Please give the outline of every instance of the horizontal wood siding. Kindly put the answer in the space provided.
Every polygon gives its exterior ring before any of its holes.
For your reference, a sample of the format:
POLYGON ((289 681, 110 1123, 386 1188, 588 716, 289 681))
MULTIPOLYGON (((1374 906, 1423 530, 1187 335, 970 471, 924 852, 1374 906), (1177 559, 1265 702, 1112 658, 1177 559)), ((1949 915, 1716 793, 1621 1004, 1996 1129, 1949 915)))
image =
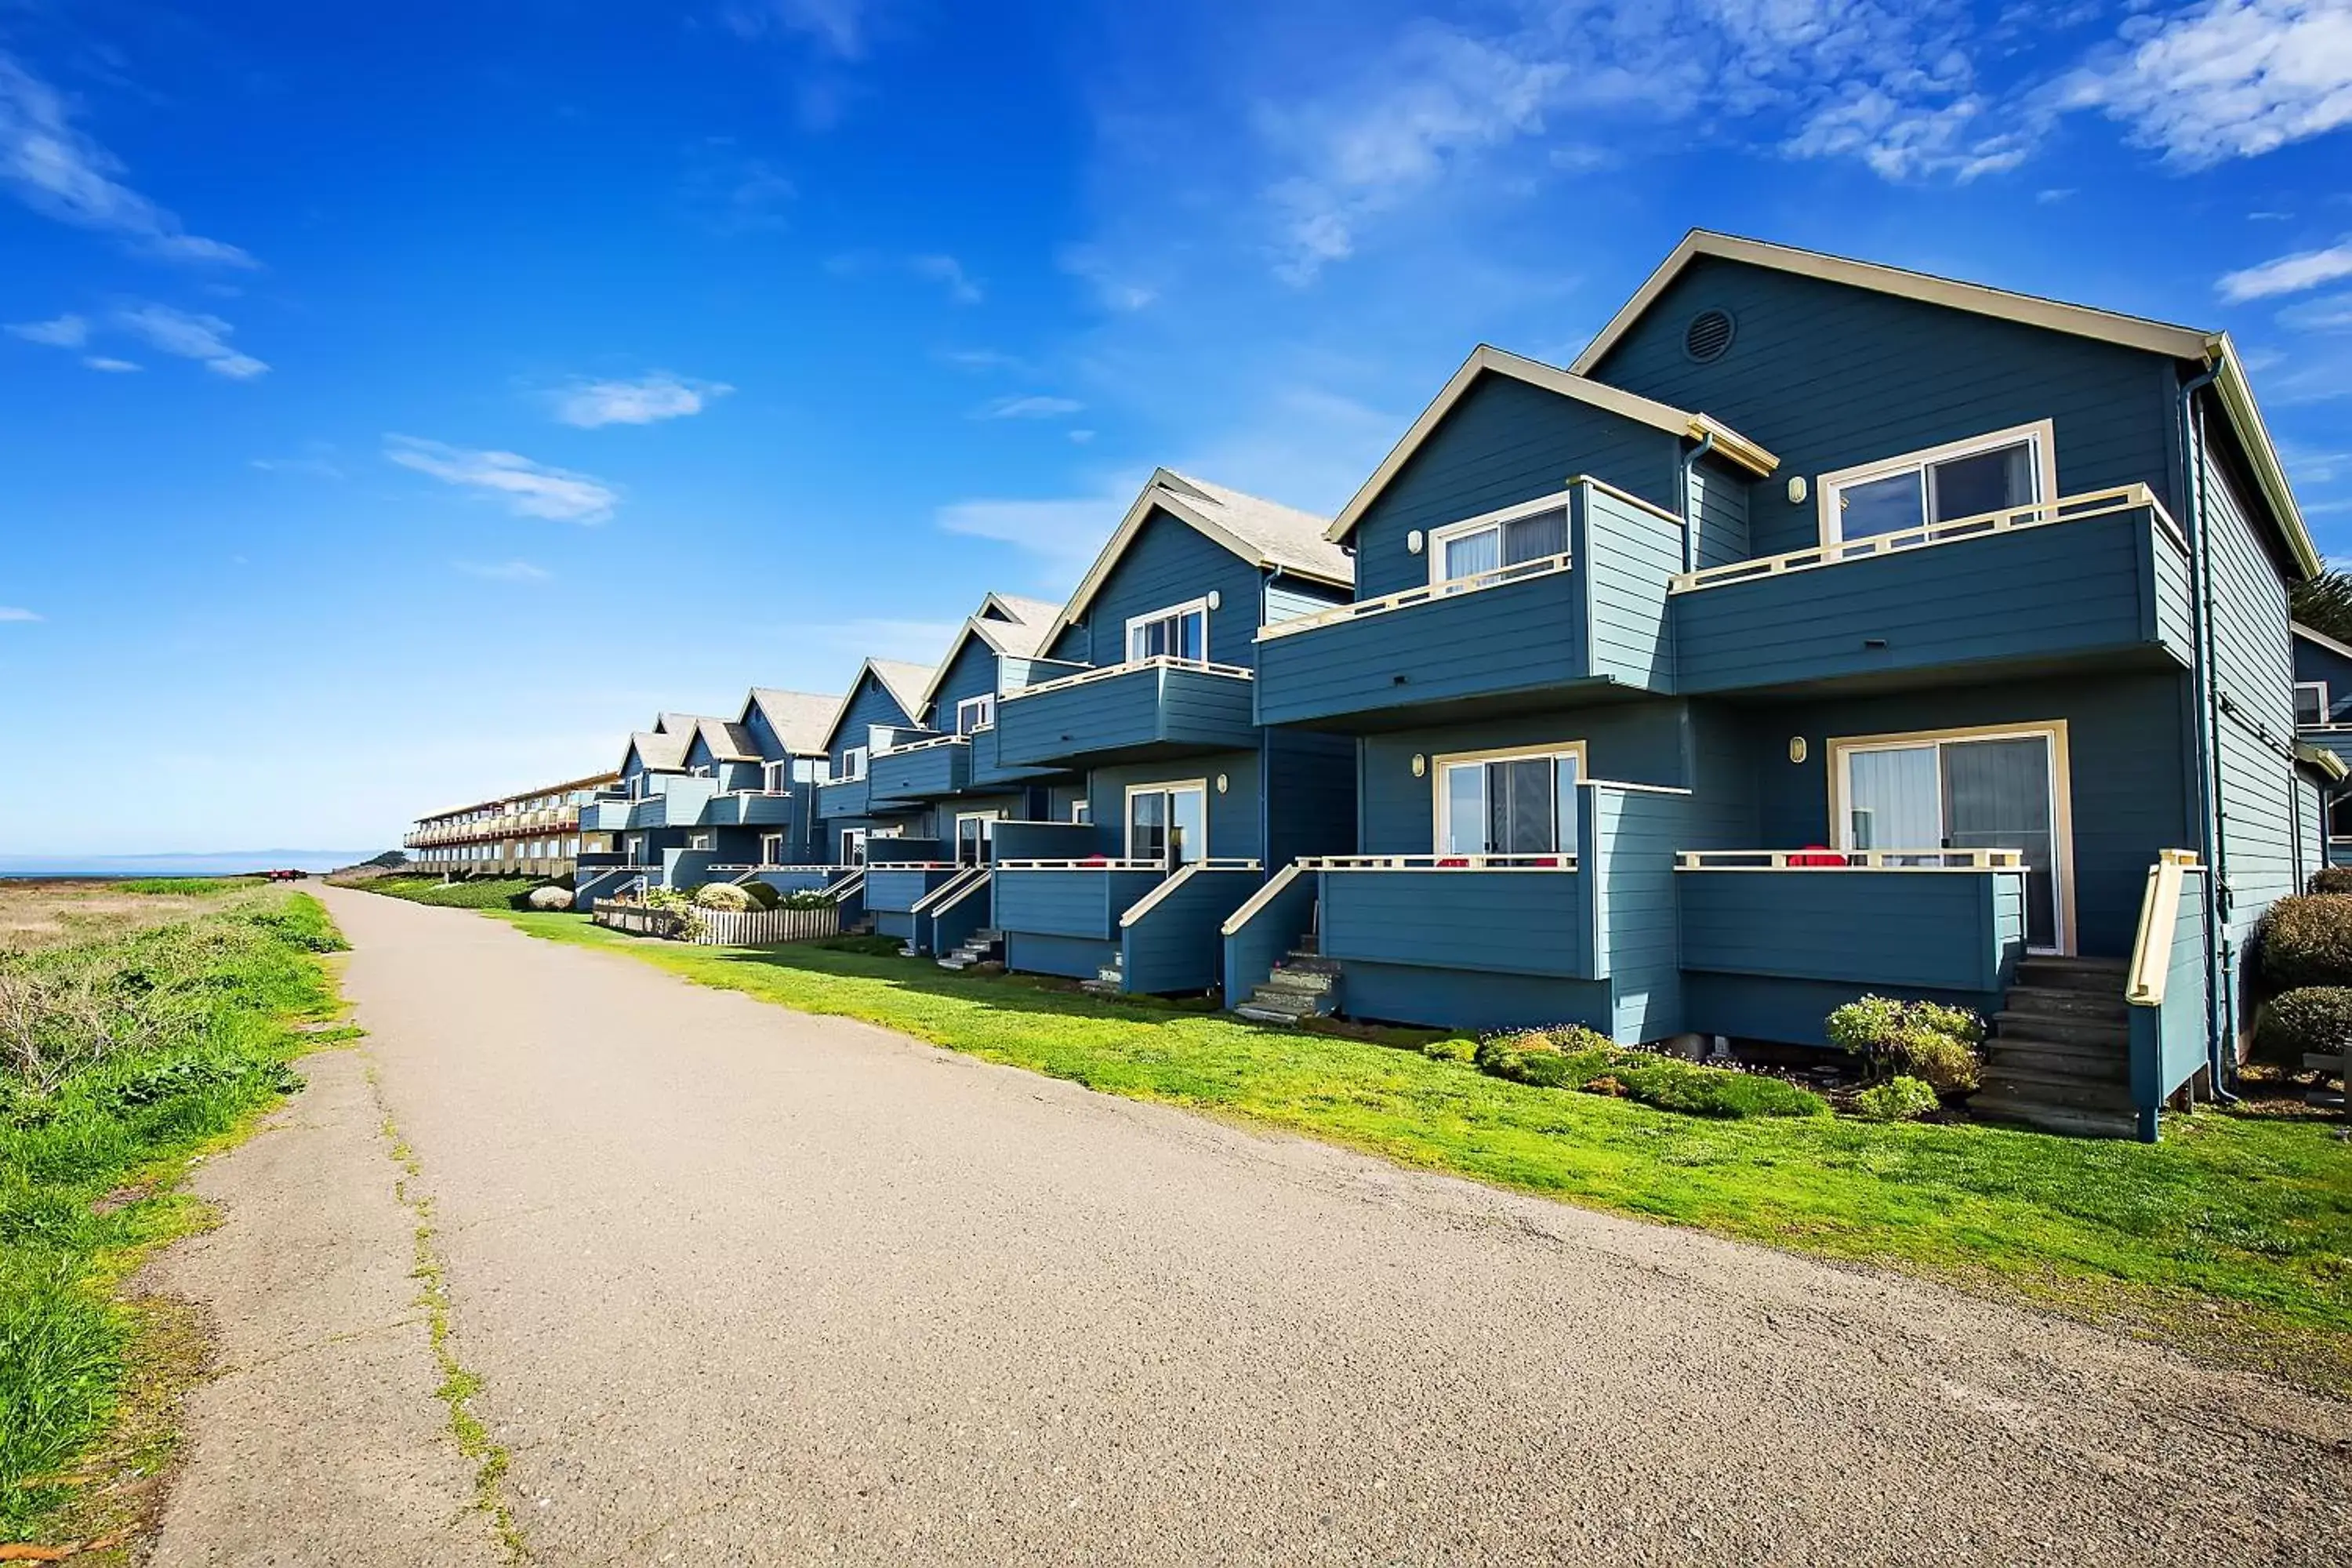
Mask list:
POLYGON ((1347 600, 1349 596, 1345 590, 1293 577, 1268 580, 1264 588, 1263 624, 1268 625, 1321 612, 1347 600))
POLYGON ((970 742, 971 763, 971 782, 976 786, 1058 779, 1063 775, 1053 768, 1008 763, 1002 759, 1000 749, 1001 728, 993 726, 974 733, 970 742))
POLYGON ((2162 1005, 2155 1007, 2130 1007, 2130 1079, 2144 1137, 2155 1137, 2158 1113, 2165 1100, 2206 1063, 2210 1006, 2208 975, 2205 961, 2206 917, 2201 873, 2184 875, 2162 1005))
POLYGON ((1750 489, 1753 552, 1764 556, 1819 542, 1817 500, 1788 501, 1785 482, 2045 418, 2054 420, 2059 493, 2073 494, 2139 481, 2153 486, 2177 517, 2183 510, 2171 491, 2172 364, 2137 350, 1720 258, 1696 258, 1592 372, 1595 378, 1722 420, 1777 454, 1781 468, 1750 489), (1707 307, 1727 310, 1737 321, 1732 346, 1713 363, 1695 363, 1682 350, 1690 318, 1707 307))
POLYGON ((824 820, 863 816, 868 813, 872 797, 868 779, 835 783, 820 786, 817 793, 819 816, 824 820))
POLYGON ((1244 561, 1184 522, 1156 508, 1146 519, 1083 613, 1082 626, 1058 639, 1052 657, 1100 666, 1126 661, 1126 621, 1217 592, 1221 604, 1208 613, 1208 661, 1255 668, 1255 639, 1261 605, 1261 575, 1254 562, 1244 561))
POLYGON ((1264 849, 1252 852, 1269 874, 1300 857, 1351 853, 1356 844, 1355 743, 1349 737, 1298 731, 1269 730, 1265 732, 1264 849))
POLYGON ((1676 871, 1682 967, 1692 971, 1989 993, 2003 986, 2024 945, 2022 878, 2017 873, 1942 871, 1676 871))
POLYGON ((1330 871, 1320 873, 1323 918, 1320 952, 1333 959, 1583 979, 1595 979, 1591 900, 1584 871, 1330 871))
POLYGON ((797 795, 736 794, 714 796, 703 815, 704 823, 715 826, 789 826, 796 820, 797 795))
POLYGON ((2296 891, 2292 763, 2288 752, 2293 735, 2292 686, 2294 663, 2285 590, 2275 566, 2257 539, 2243 489, 2227 465, 2209 452, 2206 461, 2205 502, 2211 552, 2213 675, 2223 710, 2218 721, 2216 760, 2223 826, 2223 872, 2231 902, 2226 935, 2242 943, 2272 900, 2296 891))
POLYGON ((1674 658, 1667 629, 1669 581, 1683 569, 1683 528, 1604 491, 1584 486, 1580 491, 1582 539, 1575 561, 1585 581, 1590 672, 1644 689, 1668 690, 1674 684, 1674 658))
POLYGON ((992 891, 989 886, 954 896, 953 904, 944 908, 936 906, 923 917, 919 935, 924 951, 936 956, 950 952, 990 921, 992 911, 992 891))
POLYGON ((875 798, 901 799, 934 798, 961 793, 971 785, 970 745, 929 746, 875 758, 870 762, 869 783, 875 798))
POLYGON ((2299 682, 2320 681, 2327 686, 2327 720, 2332 722, 2352 721, 2352 660, 2304 637, 2292 637, 2292 655, 2295 679, 2299 682))
POLYGON ((1679 500, 1679 437, 1501 374, 1486 374, 1467 391, 1397 473, 1360 521, 1349 540, 1357 549, 1357 597, 1377 598, 1428 581, 1428 558, 1409 549, 1409 535, 1559 491, 1573 474, 1591 474, 1672 511, 1679 500))
POLYGON ((1748 487, 1746 470, 1737 468, 1712 454, 1694 465, 1690 511, 1697 520, 1695 558, 1701 568, 1725 564, 1751 558, 1748 521, 1748 487))
POLYGON ((1314 873, 1301 873, 1256 910, 1240 931, 1221 938, 1223 947, 1223 1004, 1228 1009, 1239 1006, 1270 975, 1274 967, 1310 929, 1320 881, 1314 873))
POLYGON ((1357 1019, 1476 1032, 1576 1024, 1608 1033, 1613 1022, 1613 1004, 1609 983, 1496 973, 1492 971, 1351 962, 1340 984, 1340 1009, 1357 1019))
POLYGON ((1116 942, 1118 916, 1163 879, 1155 871, 1001 869, 993 875, 994 925, 1009 932, 1077 938, 1116 942))
POLYGON ((1237 678, 1164 667, 1148 667, 1120 675, 1005 701, 999 710, 999 756, 1016 764, 1036 765, 1159 747, 1236 747, 1256 743, 1252 683, 1237 678))
POLYGON ((1626 1044, 1664 1039, 1683 1031, 1674 853, 1688 842, 1692 805, 1689 796, 1596 787, 1579 792, 1585 822, 1580 840, 1589 847, 1585 862, 1596 901, 1595 928, 1598 942, 1593 969, 1608 977, 1614 995, 1612 1037, 1626 1044))
POLYGON ((1012 972, 1047 974, 1074 979, 1093 979, 1118 955, 1117 942, 1104 939, 1086 939, 1006 931, 1005 966, 1012 972))
POLYGON ((1578 741, 1586 742, 1589 775, 1596 778, 1672 786, 1691 784, 1681 702, 1668 700, 1609 703, 1363 737, 1360 745, 1359 852, 1380 854, 1433 853, 1438 758, 1444 754, 1525 747, 1532 750, 1578 741), (1416 777, 1412 760, 1423 756, 1426 772, 1416 777))
POLYGON ((870 671, 862 672, 837 720, 829 743, 833 772, 837 775, 843 770, 845 754, 854 747, 867 745, 872 726, 914 727, 914 718, 870 671))
MULTIPOLYGON (((2158 525, 2145 510, 1959 542, 1677 595, 1673 601, 1679 689, 1688 692, 1732 690, 1895 671, 1923 672, 1970 662, 2070 656, 2152 644, 2160 618, 2153 564, 2160 551, 2177 574, 2182 568, 2179 550, 2167 538, 2150 539, 2158 525)), ((2171 650, 2185 664, 2190 649, 2183 643, 2171 650)))
POLYGON ((1261 647, 1257 716, 1265 724, 1286 724, 1511 692, 1542 690, 1591 676, 1585 632, 1585 587, 1575 571, 1550 574, 1269 639, 1261 647))
POLYGON ((1126 793, 1129 787, 1198 780, 1205 783, 1209 837, 1208 858, 1265 858, 1265 847, 1260 756, 1253 750, 1169 758, 1095 768, 1089 774, 1090 811, 1098 832, 1102 852, 1117 858, 1127 856, 1126 793), (1227 779, 1227 789, 1221 795, 1214 784, 1221 773, 1227 779))
POLYGON ((1208 991, 1216 988, 1223 952, 1220 928, 1223 921, 1261 887, 1263 879, 1256 871, 1196 871, 1121 932, 1125 990, 1133 994, 1160 994, 1208 991))
POLYGON ((917 902, 950 879, 956 872, 951 867, 902 869, 868 868, 866 888, 866 908, 877 914, 910 912, 917 902))

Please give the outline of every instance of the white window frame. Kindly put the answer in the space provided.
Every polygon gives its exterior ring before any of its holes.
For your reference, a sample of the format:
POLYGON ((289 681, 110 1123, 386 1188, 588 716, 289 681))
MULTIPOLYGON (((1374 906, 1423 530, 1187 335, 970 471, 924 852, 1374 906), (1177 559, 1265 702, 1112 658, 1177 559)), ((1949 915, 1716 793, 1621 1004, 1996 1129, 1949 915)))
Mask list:
POLYGON ((1069 821, 1075 825, 1091 825, 1091 800, 1082 797, 1070 802, 1069 821))
POLYGON ((708 831, 699 831, 689 834, 687 847, 691 850, 707 851, 715 849, 715 835, 708 831))
POLYGON ((996 697, 992 691, 958 700, 955 716, 956 733, 967 736, 993 728, 996 721, 996 697), (967 711, 977 710, 981 717, 967 722, 967 711))
MULTIPOLYGON (((1209 837, 1209 786, 1206 778, 1160 781, 1127 785, 1123 793, 1121 824, 1124 858, 1130 859, 1140 858, 1134 847, 1132 797, 1138 794, 1167 794, 1195 791, 1202 795, 1202 823, 1204 839, 1209 837)), ((1208 844, 1204 843, 1197 858, 1210 858, 1208 844)), ((1172 807, 1170 814, 1170 827, 1173 826, 1172 807)))
POLYGON ((1150 657, 1181 658, 1176 655, 1154 656, 1136 652, 1136 634, 1139 628, 1148 627, 1158 623, 1199 614, 1203 624, 1198 662, 1206 663, 1211 660, 1211 607, 1206 595, 1126 619, 1123 649, 1126 663, 1139 663, 1150 657))
MULTIPOLYGON (((2312 723, 2321 725, 2331 723, 2331 716, 2328 681, 2295 681, 2294 688, 2297 698, 2305 689, 2315 690, 2319 695, 2319 715, 2312 723)), ((2298 714, 2294 721, 2301 726, 2304 721, 2298 714)))
POLYGON ((1565 490, 1444 525, 1430 531, 1424 546, 1428 561, 1429 582, 1433 585, 1494 574, 1497 571, 1532 572, 1541 569, 1537 563, 1548 560, 1561 568, 1570 564, 1570 552, 1564 550, 1556 556, 1454 578, 1446 575, 1444 565, 1448 544, 1462 538, 1490 530, 1497 531, 1497 561, 1501 554, 1499 531, 1503 525, 1518 518, 1552 510, 1568 510, 1572 492, 1565 490))
POLYGON ((862 827, 846 827, 839 830, 838 842, 841 866, 864 865, 866 858, 865 852, 869 840, 869 830, 862 827), (853 857, 853 846, 856 851, 853 857))
POLYGON ((782 864, 780 857, 785 835, 779 833, 766 833, 760 836, 760 864, 764 867, 782 864))
POLYGON ((982 824, 980 836, 980 843, 987 852, 977 864, 992 858, 993 825, 1003 819, 1001 809, 991 808, 979 811, 956 813, 954 818, 954 832, 952 841, 953 858, 961 864, 962 848, 962 825, 968 821, 977 821, 982 824))
MULTIPOLYGON (((2063 956, 2076 952, 2075 892, 2069 725, 2063 719, 2011 724, 1830 738, 1826 746, 1832 847, 1843 850, 1853 849, 1850 759, 1855 752, 1910 749, 1949 742, 2038 739, 2047 742, 2050 775, 2054 917, 2059 942, 2053 952, 2063 956)), ((1893 848, 1937 849, 1941 846, 1888 846, 1893 848)))
POLYGON ((775 795, 789 793, 793 759, 780 759, 762 763, 761 772, 761 785, 762 793, 775 795))
POLYGON ((866 744, 845 748, 841 758, 841 766, 838 775, 831 782, 841 783, 858 782, 866 777, 869 762, 869 750, 866 744))
POLYGON ((643 858, 646 842, 643 836, 630 836, 625 839, 625 860, 632 866, 643 866, 648 863, 643 858))
MULTIPOLYGON (((1824 548, 1843 542, 1841 522, 1843 492, 1849 488, 2025 441, 2032 445, 2032 468, 2037 491, 2029 504, 2046 502, 2056 499, 2054 419, 2047 419, 1974 436, 1935 447, 1900 454, 1821 475, 1816 488, 1820 542, 1824 548)), ((1922 475, 1924 510, 1921 529, 1933 526, 1934 498, 1928 489, 1929 477, 1922 475)))
MULTIPOLYGON (((1433 852, 1440 857, 1464 853, 1449 849, 1451 803, 1445 783, 1448 768, 1473 764, 1482 770, 1482 816, 1486 810, 1483 769, 1492 763, 1549 760, 1554 762, 1571 757, 1575 760, 1579 788, 1590 780, 1588 742, 1581 739, 1433 755, 1428 759, 1432 792, 1433 852)), ((1582 847, 1580 838, 1576 850, 1554 850, 1548 853, 1566 854, 1580 853, 1582 847)), ((1556 822, 1555 843, 1560 837, 1556 822)), ((1482 843, 1486 824, 1481 820, 1482 843)))

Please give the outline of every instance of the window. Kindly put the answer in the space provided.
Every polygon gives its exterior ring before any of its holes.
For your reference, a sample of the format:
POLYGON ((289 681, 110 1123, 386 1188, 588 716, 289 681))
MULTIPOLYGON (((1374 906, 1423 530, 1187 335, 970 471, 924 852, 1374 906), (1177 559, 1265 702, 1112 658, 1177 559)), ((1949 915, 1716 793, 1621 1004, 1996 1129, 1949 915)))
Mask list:
POLYGON ((842 755, 840 766, 835 782, 855 782, 866 778, 869 749, 864 745, 845 749, 842 755))
POLYGON ((1881 536, 2052 500, 2055 490, 2053 424, 2047 420, 1823 475, 1819 489, 1822 539, 1823 544, 1881 536))
POLYGON ((791 771, 795 764, 788 761, 780 760, 764 763, 761 768, 761 788, 765 794, 787 794, 791 771))
POLYGON ((1162 657, 1201 661, 1207 659, 1207 600, 1203 598, 1127 621, 1127 658, 1130 662, 1162 657))
POLYGON ((956 710, 956 733, 967 736, 993 727, 995 721, 995 696, 992 692, 960 700, 956 710))
POLYGON ((1444 856, 1570 854, 1577 849, 1576 786, 1582 775, 1583 746, 1579 742, 1549 749, 1510 753, 1484 753, 1436 760, 1436 846, 1444 856))
POLYGON ((688 848, 695 850, 712 850, 715 847, 715 837, 709 832, 698 832, 689 835, 688 848))
POLYGON ((794 783, 823 784, 827 778, 829 757, 801 757, 793 759, 791 766, 791 776, 794 783))
POLYGON ((2326 724, 2330 721, 2329 689, 2326 682, 2298 682, 2295 686, 2295 723, 2299 726, 2326 724))
POLYGON ((1432 534, 1428 550, 1432 583, 1441 583, 1563 555, 1568 552, 1566 500, 1556 496, 1442 527, 1432 534))
POLYGON ((646 865, 645 858, 646 839, 641 837, 631 837, 626 839, 626 858, 631 865, 646 865))
POLYGON ((2330 800, 2326 808, 2327 831, 2330 840, 2342 840, 2352 839, 2352 795, 2344 795, 2330 800))
POLYGON ((1181 866, 1207 858, 1206 790, 1204 780, 1129 787, 1127 794, 1127 858, 1181 866))
POLYGON ((780 834, 765 834, 761 837, 761 865, 765 866, 774 866, 782 864, 782 852, 783 836, 780 834))

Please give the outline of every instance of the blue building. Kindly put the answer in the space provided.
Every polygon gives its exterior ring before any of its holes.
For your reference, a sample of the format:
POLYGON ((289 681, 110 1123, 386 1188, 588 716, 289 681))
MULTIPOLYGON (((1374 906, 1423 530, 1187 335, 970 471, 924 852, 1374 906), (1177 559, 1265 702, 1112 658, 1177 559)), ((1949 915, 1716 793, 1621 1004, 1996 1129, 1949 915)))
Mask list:
POLYGON ((1216 928, 1265 881, 1267 868, 1349 847, 1354 838, 1353 743, 1343 736, 1262 726, 1255 713, 1259 634, 1270 625, 1345 602, 1351 573, 1346 554, 1325 536, 1326 520, 1163 469, 1152 475, 1067 603, 1045 628, 1043 658, 1001 659, 994 743, 999 765, 1066 775, 1048 789, 1048 821, 997 826, 992 925, 1010 969, 1077 977, 1107 990, 1157 993, 1211 989, 1216 983, 1222 948, 1216 928))
POLYGON ((1824 1015, 1864 991, 1965 1003, 1998 1022, 1982 1109, 2074 1131, 2152 1131, 2158 1104, 2198 1069, 2225 1068, 2246 1029, 2242 945, 2263 908, 2296 887, 2303 857, 2286 588, 2319 564, 2227 337, 1702 231, 1688 237, 1566 371, 1482 347, 1447 384, 1328 529, 1356 564, 1351 600, 1257 633, 1256 721, 1351 742, 1359 836, 1352 852, 1289 862, 1223 929, 1227 995, 1465 1028, 1578 1022, 1627 1041, 1822 1043, 1824 1015))
POLYGON ((864 865, 870 837, 901 836, 920 826, 923 815, 919 803, 897 801, 875 794, 869 774, 873 757, 904 739, 915 739, 924 733, 916 717, 922 710, 921 694, 934 673, 930 668, 896 660, 867 658, 831 716, 820 744, 825 772, 817 790, 817 852, 841 867, 864 865))
POLYGON ((2298 826, 2305 841, 2316 837, 2318 859, 2325 865, 2352 865, 2352 790, 2346 789, 2340 770, 2352 763, 2352 647, 2300 622, 2293 626, 2296 736, 2305 754, 2314 789, 2319 795, 2323 826, 2314 837, 2298 816, 2298 826))

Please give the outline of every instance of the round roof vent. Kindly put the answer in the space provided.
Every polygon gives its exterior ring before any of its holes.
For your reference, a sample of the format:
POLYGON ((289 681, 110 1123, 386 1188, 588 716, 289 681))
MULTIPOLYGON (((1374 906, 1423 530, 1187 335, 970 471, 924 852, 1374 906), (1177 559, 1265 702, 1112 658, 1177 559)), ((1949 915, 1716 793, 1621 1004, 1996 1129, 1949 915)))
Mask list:
POLYGON ((1736 324, 1732 316, 1725 310, 1711 308, 1701 311, 1691 319, 1685 330, 1684 347, 1688 359, 1700 363, 1712 362, 1727 352, 1734 338, 1736 324))

